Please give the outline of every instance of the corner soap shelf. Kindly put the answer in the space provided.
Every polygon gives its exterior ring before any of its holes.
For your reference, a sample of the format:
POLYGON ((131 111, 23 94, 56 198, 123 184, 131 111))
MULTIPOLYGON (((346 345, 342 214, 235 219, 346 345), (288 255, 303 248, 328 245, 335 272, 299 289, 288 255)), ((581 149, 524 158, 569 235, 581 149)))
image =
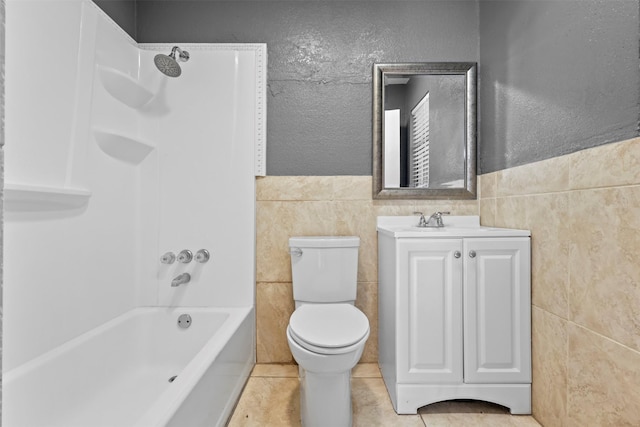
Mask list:
POLYGON ((80 207, 86 204, 91 196, 91 192, 85 189, 77 188, 53 187, 25 184, 10 183, 6 182, 4 188, 4 204, 6 211, 30 211, 59 210, 70 209, 80 207))
POLYGON ((155 149, 154 145, 123 135, 104 130, 93 129, 93 132, 98 145, 103 152, 108 155, 123 162, 136 165, 146 158, 149 153, 155 149))
POLYGON ((97 70, 102 84, 109 94, 119 101, 132 108, 139 109, 149 102, 156 94, 145 87, 139 82, 130 76, 116 69, 109 67, 97 65, 97 70))

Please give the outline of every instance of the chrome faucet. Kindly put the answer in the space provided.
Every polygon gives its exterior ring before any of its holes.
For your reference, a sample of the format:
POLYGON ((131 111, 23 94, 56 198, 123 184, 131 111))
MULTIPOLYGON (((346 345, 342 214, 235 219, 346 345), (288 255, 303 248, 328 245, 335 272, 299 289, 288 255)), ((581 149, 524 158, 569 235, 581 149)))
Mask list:
POLYGON ((413 212, 415 213, 413 214, 420 215, 419 222, 417 226, 423 228, 429 226, 427 225, 427 221, 425 218, 424 214, 421 212, 413 212))
POLYGON ((176 287, 182 284, 184 284, 189 283, 191 279, 191 275, 188 273, 182 273, 174 278, 171 283, 171 287, 176 287))
POLYGON ((442 219, 442 215, 447 215, 451 213, 449 212, 442 212, 438 211, 438 212, 433 213, 426 222, 427 222, 427 227, 435 227, 437 228, 444 227, 443 221, 442 219), (431 220, 435 221, 435 225, 431 225, 431 220))
POLYGON ((442 215, 447 215, 451 212, 445 212, 437 211, 431 215, 427 220, 422 212, 414 212, 414 214, 420 215, 419 224, 416 226, 425 228, 427 227, 440 228, 444 226, 442 219, 442 215))

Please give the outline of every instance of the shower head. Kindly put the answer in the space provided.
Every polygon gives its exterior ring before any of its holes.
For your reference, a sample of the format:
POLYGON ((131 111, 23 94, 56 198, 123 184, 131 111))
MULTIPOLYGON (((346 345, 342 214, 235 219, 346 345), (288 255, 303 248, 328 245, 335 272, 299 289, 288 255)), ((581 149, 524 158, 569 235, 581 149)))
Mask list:
POLYGON ((190 56, 188 52, 181 50, 178 46, 174 46, 170 54, 169 55, 159 54, 155 56, 154 61, 157 68, 164 74, 170 77, 177 77, 181 75, 181 68, 176 58, 176 51, 179 53, 178 60, 182 62, 185 62, 189 60, 190 56))

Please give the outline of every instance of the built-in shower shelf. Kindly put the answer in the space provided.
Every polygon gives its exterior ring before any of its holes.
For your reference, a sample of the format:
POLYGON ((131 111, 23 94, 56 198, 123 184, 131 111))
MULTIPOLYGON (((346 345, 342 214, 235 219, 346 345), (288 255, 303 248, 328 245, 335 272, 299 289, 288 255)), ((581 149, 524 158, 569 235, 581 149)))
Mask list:
POLYGON ((91 193, 89 190, 79 188, 59 187, 51 187, 27 184, 5 183, 4 190, 4 202, 5 210, 10 211, 26 211, 59 210, 70 209, 80 207, 88 203, 91 193))
POLYGON ((127 163, 136 165, 143 161, 156 147, 147 142, 142 141, 138 139, 104 130, 94 130, 93 132, 98 145, 103 152, 114 158, 127 163))
POLYGON ((138 109, 147 104, 156 94, 148 89, 138 81, 130 76, 114 68, 98 65, 97 69, 101 82, 109 94, 119 101, 133 108, 138 109))

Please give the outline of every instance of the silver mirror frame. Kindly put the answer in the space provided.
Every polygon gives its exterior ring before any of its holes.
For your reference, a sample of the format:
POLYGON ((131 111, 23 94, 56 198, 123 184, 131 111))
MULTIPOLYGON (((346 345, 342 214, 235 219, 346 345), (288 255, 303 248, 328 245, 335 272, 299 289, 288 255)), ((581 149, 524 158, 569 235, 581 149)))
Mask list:
POLYGON ((429 62, 425 63, 378 63, 373 65, 373 199, 476 199, 477 180, 476 176, 477 138, 477 64, 472 62, 429 62), (448 189, 398 188, 384 188, 384 161, 383 157, 384 149, 384 78, 385 74, 402 75, 444 75, 459 74, 465 76, 466 89, 465 116, 466 129, 465 136, 465 184, 464 188, 448 189))

